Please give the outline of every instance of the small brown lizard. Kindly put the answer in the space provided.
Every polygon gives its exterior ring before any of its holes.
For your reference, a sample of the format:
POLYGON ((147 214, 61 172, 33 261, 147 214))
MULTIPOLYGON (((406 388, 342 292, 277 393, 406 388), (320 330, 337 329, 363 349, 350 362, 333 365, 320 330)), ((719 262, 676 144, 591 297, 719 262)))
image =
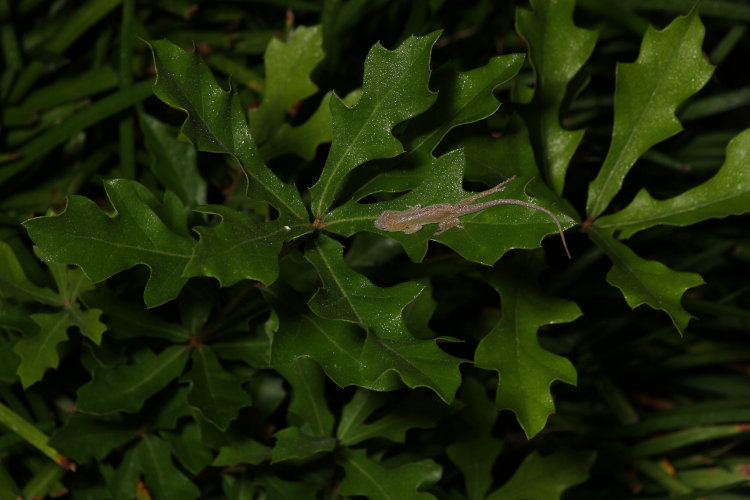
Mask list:
POLYGON ((375 227, 383 231, 394 232, 402 231, 406 234, 411 234, 419 231, 424 224, 438 223, 439 230, 434 234, 438 235, 454 227, 463 228, 460 222, 459 217, 486 209, 495 206, 507 204, 519 205, 541 211, 549 215, 556 224, 568 258, 571 258, 563 232, 562 228, 556 216, 548 210, 540 206, 519 200, 511 199, 500 199, 474 204, 470 204, 477 200, 503 190, 508 183, 516 178, 513 176, 494 187, 488 190, 473 195, 456 203, 446 203, 436 204, 425 207, 417 205, 401 211, 391 210, 385 210, 374 223, 375 227))

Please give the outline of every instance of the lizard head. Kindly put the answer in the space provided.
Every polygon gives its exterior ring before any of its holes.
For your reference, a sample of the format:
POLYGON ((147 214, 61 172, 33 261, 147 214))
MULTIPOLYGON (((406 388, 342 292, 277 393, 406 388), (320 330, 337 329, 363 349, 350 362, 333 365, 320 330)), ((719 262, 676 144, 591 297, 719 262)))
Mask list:
POLYGON ((401 221, 401 218, 399 212, 394 210, 385 210, 378 218, 374 223, 374 226, 379 229, 385 231, 397 231, 401 229, 398 226, 401 221))

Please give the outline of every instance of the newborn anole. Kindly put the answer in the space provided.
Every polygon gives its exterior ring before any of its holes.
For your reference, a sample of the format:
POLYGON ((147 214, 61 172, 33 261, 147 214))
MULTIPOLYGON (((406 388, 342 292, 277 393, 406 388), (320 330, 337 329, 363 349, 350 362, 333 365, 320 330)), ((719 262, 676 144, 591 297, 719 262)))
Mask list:
POLYGON ((513 176, 494 187, 488 190, 473 195, 456 203, 442 203, 423 207, 417 205, 401 211, 391 210, 385 210, 374 223, 375 227, 384 231, 393 232, 402 231, 406 234, 411 234, 420 230, 424 224, 438 223, 439 230, 434 234, 438 235, 454 227, 463 228, 460 222, 459 217, 499 205, 509 204, 525 206, 548 214, 554 221, 557 226, 566 254, 571 258, 561 226, 556 216, 548 210, 540 206, 519 200, 511 199, 501 199, 472 204, 476 200, 489 196, 504 189, 507 184, 516 178, 513 176))

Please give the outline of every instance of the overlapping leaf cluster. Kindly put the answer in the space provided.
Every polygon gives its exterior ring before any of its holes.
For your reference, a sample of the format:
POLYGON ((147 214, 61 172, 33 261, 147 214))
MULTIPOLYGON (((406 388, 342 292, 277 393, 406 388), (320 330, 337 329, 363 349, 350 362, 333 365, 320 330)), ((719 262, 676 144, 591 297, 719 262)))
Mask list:
MULTIPOLYGON (((263 99, 247 113, 238 87, 223 88, 198 50, 186 51, 166 39, 149 42, 156 72, 153 94, 186 117, 179 132, 139 109, 138 118, 151 170, 147 179, 117 178, 103 181, 108 205, 71 193, 61 213, 28 219, 24 225, 48 271, 33 268, 29 251, 0 242, 0 326, 13 333, 3 357, 26 389, 54 372, 67 345, 83 346, 80 362, 89 378, 76 388, 75 410, 54 433, 48 444, 85 467, 96 462, 110 498, 130 498, 139 487, 155 498, 198 498, 207 494, 201 475, 219 470, 227 497, 316 498, 317 492, 372 498, 558 498, 564 490, 585 480, 595 454, 562 448, 548 454, 531 451, 504 483, 497 482, 495 466, 505 443, 494 434, 499 410, 511 410, 527 439, 540 434, 555 409, 550 387, 555 380, 574 386, 579 378, 571 361, 543 347, 537 336, 543 326, 573 322, 583 314, 575 302, 551 295, 539 283, 546 266, 541 241, 558 230, 548 215, 517 205, 498 206, 461 217, 462 226, 438 235, 435 223, 414 234, 386 233, 372 225, 383 211, 461 201, 472 194, 472 183, 491 186, 513 175, 518 178, 497 196, 536 204, 552 211, 566 230, 579 224, 594 245, 613 263, 607 277, 632 309, 643 304, 665 312, 681 334, 692 317, 680 304, 685 291, 703 283, 703 278, 639 256, 621 240, 658 225, 684 226, 749 211, 750 183, 746 182, 750 134, 747 130, 730 141, 724 166, 709 180, 672 198, 657 201, 642 189, 627 207, 607 213, 629 171, 648 150, 681 130, 674 111, 707 82, 713 69, 702 57, 703 25, 695 11, 645 35, 636 62, 617 65, 611 145, 589 189, 583 217, 576 210, 585 200, 568 199, 568 169, 586 131, 564 129, 559 118, 580 84, 576 79, 595 47, 596 34, 573 24, 574 1, 537 1, 517 10, 516 30, 527 44, 535 88, 527 88, 517 76, 527 61, 523 53, 495 56, 485 65, 462 72, 434 65, 432 54, 440 33, 408 37, 391 51, 376 43, 366 58, 361 88, 343 96, 320 92, 310 76, 325 58, 322 27, 299 27, 267 45, 264 64, 263 99), (429 320, 439 315, 428 270, 427 255, 453 258, 462 280, 495 289, 488 328, 437 336, 429 320), (215 204, 207 204, 207 183, 198 168, 196 151, 211 153, 241 177, 238 191, 215 204), (449 135, 498 112, 500 86, 515 86, 505 132, 498 137, 449 135), (439 433, 450 427, 453 439, 441 459, 436 452, 410 453, 405 445, 407 432, 439 433), (309 186, 282 167, 294 155, 310 170, 323 158, 309 186), (465 496, 441 484, 446 462, 461 474, 465 496), (135 281, 148 310, 121 296, 135 281), (390 262, 409 273, 380 276, 378 270, 390 262), (309 105, 307 117, 292 119, 302 102, 309 105), (332 410, 332 386, 342 404, 332 410)), ((25 157, 0 168, 0 181, 12 178, 40 153, 27 143, 25 157)), ((116 110, 142 98, 139 83, 115 95, 108 109, 116 110)), ((654 452, 646 443, 632 463, 654 452)))

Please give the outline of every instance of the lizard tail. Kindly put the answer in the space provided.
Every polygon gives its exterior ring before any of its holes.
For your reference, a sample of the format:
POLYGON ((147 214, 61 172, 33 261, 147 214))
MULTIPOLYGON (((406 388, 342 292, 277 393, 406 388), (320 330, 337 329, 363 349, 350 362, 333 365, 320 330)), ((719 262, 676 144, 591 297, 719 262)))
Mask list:
POLYGON ((520 200, 510 199, 502 199, 500 200, 495 200, 501 204, 511 204, 523 206, 537 210, 545 213, 551 217, 557 226, 565 251, 569 259, 572 259, 570 252, 568 248, 564 234, 560 223, 558 219, 552 212, 547 209, 529 202, 525 202, 520 200))

